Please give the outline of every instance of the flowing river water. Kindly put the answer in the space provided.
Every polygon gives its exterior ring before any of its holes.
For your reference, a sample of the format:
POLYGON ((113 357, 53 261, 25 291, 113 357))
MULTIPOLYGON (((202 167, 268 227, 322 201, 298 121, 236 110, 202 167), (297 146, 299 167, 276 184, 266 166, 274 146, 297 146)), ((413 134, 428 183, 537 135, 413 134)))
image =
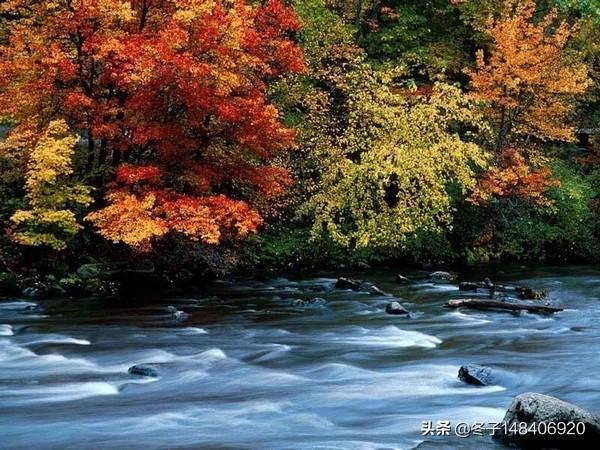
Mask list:
MULTIPOLYGON (((412 317, 386 315, 387 297, 333 288, 338 272, 303 278, 279 278, 266 281, 233 280, 213 283, 198 294, 165 298, 54 300, 39 302, 9 298, 0 299, 0 449, 113 449, 198 448, 223 449, 500 449, 489 437, 422 436, 422 421, 500 421, 515 394, 531 391, 549 394, 598 412, 600 387, 599 331, 600 307, 600 270, 588 267, 540 268, 510 268, 485 274, 498 281, 547 289, 549 302, 564 305, 566 311, 553 315, 452 310, 442 307, 448 299, 462 296, 455 284, 433 284, 421 273, 406 273, 417 281, 409 286, 396 285, 392 269, 360 276, 402 300, 412 317), (459 366, 469 363, 491 366, 499 377, 496 385, 481 387, 466 384, 457 379, 459 366), (129 366, 157 362, 158 376, 129 375, 129 366), (188 315, 172 315, 175 308, 188 315)), ((484 273, 460 273, 461 279, 480 280, 484 273)))

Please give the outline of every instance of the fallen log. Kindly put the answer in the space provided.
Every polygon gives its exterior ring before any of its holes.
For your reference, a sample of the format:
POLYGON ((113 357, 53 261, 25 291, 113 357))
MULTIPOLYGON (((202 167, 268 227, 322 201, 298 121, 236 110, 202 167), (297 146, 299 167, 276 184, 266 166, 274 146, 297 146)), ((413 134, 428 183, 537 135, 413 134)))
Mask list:
POLYGON ((546 292, 542 290, 538 290, 523 286, 514 286, 494 284, 488 277, 482 282, 461 282, 458 287, 460 291, 472 291, 474 292, 480 289, 486 289, 492 297, 496 292, 501 293, 513 293, 523 300, 538 300, 542 299, 546 296, 546 292))
POLYGON ((454 299, 447 302, 446 307, 455 308, 465 307, 475 309, 496 309, 514 311, 518 311, 525 310, 529 312, 534 312, 553 313, 563 311, 563 308, 530 302, 518 301, 505 301, 489 299, 454 299))

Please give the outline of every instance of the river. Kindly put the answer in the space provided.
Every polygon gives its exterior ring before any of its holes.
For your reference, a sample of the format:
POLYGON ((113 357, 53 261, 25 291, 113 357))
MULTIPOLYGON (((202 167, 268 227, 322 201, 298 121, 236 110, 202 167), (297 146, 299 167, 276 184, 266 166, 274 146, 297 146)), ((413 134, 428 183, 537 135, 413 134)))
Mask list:
MULTIPOLYGON (((412 313, 410 318, 385 314, 386 297, 332 288, 338 272, 300 278, 278 278, 266 281, 234 280, 213 282, 198 294, 166 298, 47 300, 40 303, 21 299, 0 298, 0 449, 208 448, 213 449, 501 449, 487 436, 458 437, 422 435, 422 421, 500 422, 514 395, 529 391, 550 394, 597 412, 600 387, 598 347, 600 340, 600 270, 589 267, 512 268, 484 272, 495 280, 547 289, 550 302, 565 306, 565 311, 552 316, 539 314, 448 310, 442 304, 460 295, 456 285, 430 283, 423 272, 404 273, 417 281, 409 286, 396 285, 392 268, 360 276, 399 298, 412 313), (500 374, 497 385, 481 387, 467 385, 456 378, 459 367, 466 362, 490 366, 500 374), (143 363, 158 363, 158 376, 150 377, 128 374, 129 366, 143 363), (173 308, 188 314, 174 320, 173 308)), ((463 280, 480 280, 484 271, 459 274, 463 280)))

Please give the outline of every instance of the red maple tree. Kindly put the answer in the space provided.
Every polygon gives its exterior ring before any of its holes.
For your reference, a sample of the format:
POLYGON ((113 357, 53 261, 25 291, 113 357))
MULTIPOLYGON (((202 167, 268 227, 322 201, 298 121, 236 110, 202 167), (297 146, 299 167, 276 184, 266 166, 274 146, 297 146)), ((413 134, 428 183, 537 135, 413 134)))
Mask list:
POLYGON ((243 236, 256 230, 262 219, 250 204, 256 195, 272 196, 281 192, 290 179, 285 170, 269 165, 273 154, 290 146, 295 134, 280 122, 278 110, 265 98, 269 82, 283 74, 305 70, 301 53, 291 37, 299 25, 292 9, 275 0, 256 5, 244 1, 206 0, 9 0, 1 7, 15 18, 9 25, 9 42, 0 48, 0 109, 18 123, 14 133, 42 130, 51 120, 62 118, 87 141, 87 171, 110 164, 117 168, 115 181, 100 187, 107 190, 105 207, 87 216, 107 239, 147 249, 154 239, 173 231, 209 243, 217 243, 224 235, 243 236))

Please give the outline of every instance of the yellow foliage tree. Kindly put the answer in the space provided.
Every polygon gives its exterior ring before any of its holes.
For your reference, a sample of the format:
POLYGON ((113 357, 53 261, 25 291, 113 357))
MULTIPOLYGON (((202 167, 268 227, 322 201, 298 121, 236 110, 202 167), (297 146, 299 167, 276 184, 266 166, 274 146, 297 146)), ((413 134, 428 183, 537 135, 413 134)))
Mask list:
POLYGON ((482 49, 478 51, 476 71, 469 72, 471 79, 470 86, 475 97, 487 103, 489 113, 497 128, 495 147, 498 152, 506 145, 512 135, 530 135, 542 140, 572 140, 574 131, 568 120, 574 106, 574 97, 584 92, 589 84, 587 68, 575 54, 567 54, 565 48, 575 28, 564 21, 557 23, 557 12, 552 10, 538 21, 533 21, 536 10, 536 0, 502 0, 501 16, 496 19, 489 17, 485 30, 493 40, 493 47, 487 56, 482 49))
POLYGON ((11 218, 17 229, 11 237, 20 244, 32 246, 44 245, 56 250, 61 250, 66 247, 68 239, 74 236, 81 227, 76 218, 76 209, 88 206, 91 202, 90 188, 82 184, 72 182, 68 177, 73 174, 72 162, 73 150, 79 138, 70 133, 66 121, 59 120, 51 122, 33 149, 29 159, 26 181, 27 198, 30 208, 16 211, 11 218))
POLYGON ((478 146, 464 138, 463 132, 484 127, 469 100, 458 88, 446 85, 437 85, 432 91, 424 93, 393 89, 393 73, 373 70, 365 66, 348 77, 350 96, 348 107, 348 126, 323 174, 321 188, 305 206, 314 216, 313 235, 325 234, 346 249, 386 253, 404 250, 408 239, 422 233, 437 233, 450 226, 452 207, 451 189, 463 195, 476 184, 475 169, 486 165, 486 156, 478 146))

